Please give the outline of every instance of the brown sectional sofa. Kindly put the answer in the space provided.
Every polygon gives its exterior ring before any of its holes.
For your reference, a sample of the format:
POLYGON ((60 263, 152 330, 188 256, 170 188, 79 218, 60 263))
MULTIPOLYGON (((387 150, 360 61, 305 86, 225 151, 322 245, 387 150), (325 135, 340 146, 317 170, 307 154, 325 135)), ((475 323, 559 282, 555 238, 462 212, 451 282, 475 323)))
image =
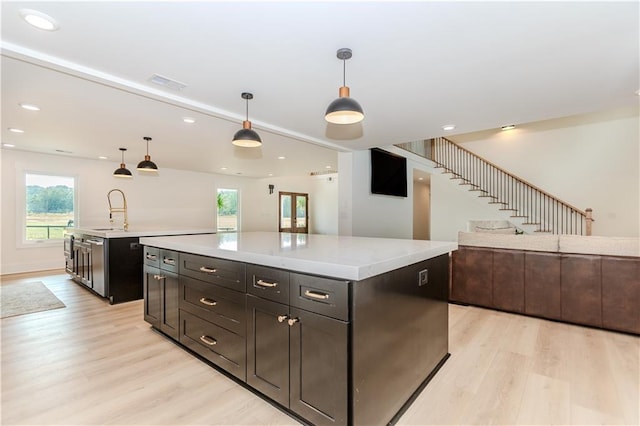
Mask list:
POLYGON ((450 301, 567 322, 636 334, 640 334, 640 246, 638 238, 620 238, 546 235, 502 235, 459 232, 458 251, 453 253, 450 301))

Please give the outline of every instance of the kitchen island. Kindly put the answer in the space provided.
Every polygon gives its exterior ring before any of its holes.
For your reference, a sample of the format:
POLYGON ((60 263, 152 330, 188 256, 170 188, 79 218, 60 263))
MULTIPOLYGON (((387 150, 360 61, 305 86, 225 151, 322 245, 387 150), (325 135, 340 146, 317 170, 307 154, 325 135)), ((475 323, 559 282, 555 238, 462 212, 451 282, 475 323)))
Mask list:
POLYGON ((385 424, 395 422, 448 357, 448 309, 449 253, 457 248, 456 243, 412 240, 259 232, 163 237, 143 237, 145 265, 145 318, 152 326, 240 383, 251 388, 291 415, 311 424, 385 424))
POLYGON ((138 241, 141 236, 182 235, 214 233, 215 229, 209 228, 174 229, 147 228, 137 227, 126 231, 120 228, 104 226, 80 227, 66 230, 64 236, 65 269, 74 281, 84 286, 99 296, 105 298, 112 304, 142 299, 142 248, 138 241))

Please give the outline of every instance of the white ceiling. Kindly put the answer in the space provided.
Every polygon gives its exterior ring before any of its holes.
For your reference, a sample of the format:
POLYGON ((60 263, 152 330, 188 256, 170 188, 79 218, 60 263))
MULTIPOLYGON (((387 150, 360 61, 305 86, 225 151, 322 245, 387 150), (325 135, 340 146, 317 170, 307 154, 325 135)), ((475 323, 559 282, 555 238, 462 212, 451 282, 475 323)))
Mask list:
POLYGON ((69 155, 94 159, 102 155, 119 164, 119 147, 127 147, 126 161, 131 169, 145 155, 144 136, 151 136, 150 154, 159 167, 260 177, 305 174, 337 167, 337 150, 346 151, 541 120, 636 105, 640 86, 639 2, 234 2, 2 2, 2 142, 15 144, 17 149, 45 152, 70 151, 69 155), (354 57, 346 63, 346 79, 352 95, 363 107, 367 118, 360 124, 347 126, 328 125, 323 118, 325 108, 337 96, 342 77, 342 63, 334 56, 340 47, 351 47, 354 57), (237 148, 229 143, 244 117, 243 90, 256 96, 249 104, 249 117, 265 144, 259 149, 237 148), (56 18, 61 28, 53 33, 35 29, 20 18, 20 9, 34 9, 56 18), (148 82, 154 73, 185 83, 187 88, 176 92, 148 82), (31 113, 18 107, 19 102, 35 103, 43 109, 31 113), (452 133, 441 130, 446 123, 458 126, 452 133), (24 128, 25 134, 9 133, 8 127, 24 128), (181 121, 186 115, 198 121, 190 126, 181 121))

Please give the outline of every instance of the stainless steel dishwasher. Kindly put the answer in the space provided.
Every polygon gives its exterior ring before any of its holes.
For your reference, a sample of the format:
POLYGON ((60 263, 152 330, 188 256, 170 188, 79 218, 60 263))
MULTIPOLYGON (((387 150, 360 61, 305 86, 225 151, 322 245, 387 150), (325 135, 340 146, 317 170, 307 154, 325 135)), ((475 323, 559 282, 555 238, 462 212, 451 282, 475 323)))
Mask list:
POLYGON ((106 297, 105 278, 105 259, 104 240, 103 238, 91 236, 85 239, 85 243, 89 245, 90 249, 90 265, 89 270, 91 285, 91 289, 103 297, 106 297))

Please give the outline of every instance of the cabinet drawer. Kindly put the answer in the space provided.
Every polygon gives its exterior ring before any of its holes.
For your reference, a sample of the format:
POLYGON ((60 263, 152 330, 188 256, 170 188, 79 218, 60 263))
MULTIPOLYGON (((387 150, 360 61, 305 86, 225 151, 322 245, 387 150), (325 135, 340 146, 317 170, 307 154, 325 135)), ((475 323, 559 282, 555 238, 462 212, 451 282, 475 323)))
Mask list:
POLYGON ((348 281, 343 281, 294 273, 290 273, 290 305, 298 308, 328 316, 334 318, 348 321, 349 317, 348 310, 349 310, 348 281))
POLYGON ((246 292, 246 287, 245 279, 246 273, 246 268, 244 263, 203 256, 183 253, 180 257, 180 274, 229 288, 237 291, 246 292))
POLYGON ((281 303, 289 304, 289 297, 290 272, 267 267, 253 265, 247 265, 247 292, 255 296, 281 303))
POLYGON ((212 284, 185 277, 180 277, 180 308, 240 335, 245 335, 246 331, 246 316, 245 309, 246 299, 244 294, 240 293, 212 284))
POLYGON ((155 267, 160 267, 160 258, 159 249, 154 247, 145 246, 143 253, 144 259, 144 264, 155 267))
POLYGON ((180 310, 180 342, 190 349, 244 381, 246 381, 246 357, 245 338, 209 322, 202 319, 183 310, 180 310))
POLYGON ((160 264, 160 268, 164 270, 178 273, 179 259, 179 253, 175 251, 166 250, 161 248, 159 259, 160 264))

